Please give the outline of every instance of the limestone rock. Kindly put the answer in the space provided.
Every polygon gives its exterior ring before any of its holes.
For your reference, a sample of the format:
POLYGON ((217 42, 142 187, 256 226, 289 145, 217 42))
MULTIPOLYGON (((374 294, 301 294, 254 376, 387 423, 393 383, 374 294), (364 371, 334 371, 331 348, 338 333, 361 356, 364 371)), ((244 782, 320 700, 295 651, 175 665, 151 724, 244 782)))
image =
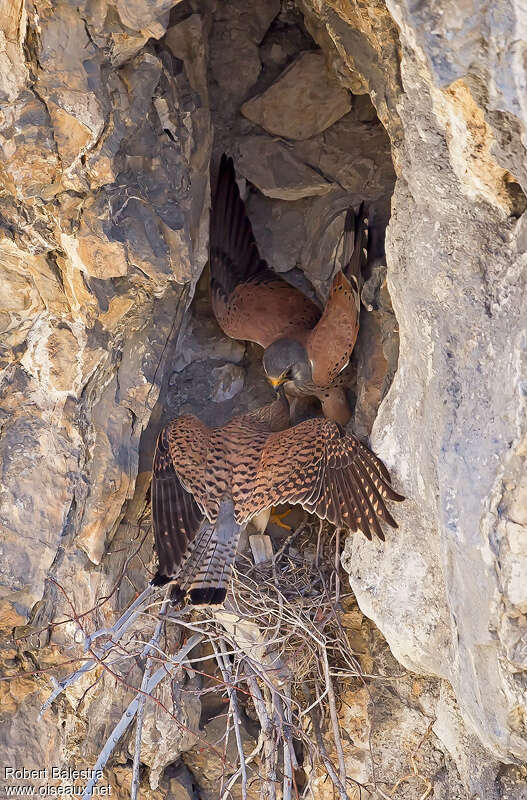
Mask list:
POLYGON ((119 16, 123 24, 128 28, 139 31, 144 31, 155 38, 159 38, 164 33, 168 19, 168 13, 173 6, 177 4, 180 0, 140 0, 133 0, 125 2, 122 0, 117 0, 116 5, 119 16))
POLYGON ((171 708, 175 697, 180 699, 175 705, 177 721, 168 716, 159 706, 153 703, 148 704, 143 727, 142 746, 142 759, 150 768, 149 782, 151 789, 157 789, 163 771, 167 765, 173 763, 181 753, 190 749, 197 739, 197 734, 191 733, 198 730, 201 708, 199 698, 194 695, 190 701, 186 692, 191 692, 198 687, 197 677, 189 682, 181 674, 180 681, 163 682, 157 693, 160 703, 171 708))
POLYGON ((244 99, 252 86, 257 82, 261 69, 261 61, 258 47, 271 23, 280 10, 280 0, 253 3, 249 6, 242 0, 233 0, 228 7, 219 6, 213 34, 218 46, 213 49, 211 55, 211 65, 214 78, 226 94, 238 100, 244 99), (239 64, 244 65, 241 70, 239 64))
MULTIPOLYGON (((181 48, 177 57, 164 45, 132 54, 120 71, 113 68, 110 38, 118 31, 125 33, 118 16, 97 6, 43 5, 37 17, 13 2, 3 20, 9 43, 0 54, 27 59, 12 74, 0 116, 0 143, 5 159, 0 175, 2 186, 2 295, 0 299, 2 379, 0 457, 3 473, 1 502, 3 563, 1 582, 3 624, 33 613, 45 624, 59 611, 60 600, 47 577, 51 568, 59 581, 88 569, 85 579, 75 583, 71 601, 87 602, 84 592, 91 580, 86 557, 98 564, 134 490, 141 433, 157 400, 167 342, 177 334, 186 297, 205 263, 208 210, 208 167, 212 137, 207 93, 198 80, 205 72, 204 48, 181 48), (165 103, 162 121, 157 110, 162 99, 165 103), (20 49, 17 35, 24 36, 25 50, 20 49), (164 128, 175 132, 174 142, 164 128), (24 74, 29 83, 18 85, 24 74)), ((142 17, 141 26, 161 19, 159 3, 127 6, 142 17)), ((199 19, 184 24, 199 37, 199 19)), ((177 24, 171 40, 177 48, 177 24)))
POLYGON ((45 101, 50 115, 52 127, 57 127, 56 145, 61 162, 67 170, 89 145, 93 146, 103 130, 104 122, 103 110, 100 100, 102 89, 100 71, 96 48, 90 40, 83 21, 75 9, 66 5, 60 5, 50 13, 43 13, 40 18, 40 43, 39 62, 41 66, 38 83, 38 93, 45 101), (82 61, 78 55, 82 51, 82 61))
POLYGON ((457 702, 448 684, 443 681, 436 709, 436 717, 433 727, 434 733, 439 737, 458 766, 459 771, 469 796, 477 792, 484 793, 484 797, 493 797, 497 795, 495 780, 497 765, 495 759, 490 759, 482 746, 472 732, 467 730, 463 723, 457 702))
MULTIPOLYGON (((353 111, 344 116, 319 135, 304 141, 294 143, 291 149, 293 154, 318 170, 327 178, 337 183, 351 193, 365 200, 376 200, 391 193, 395 178, 390 155, 390 142, 385 130, 377 121, 361 121, 353 111)), ((361 99, 356 97, 354 103, 361 99)))
POLYGON ((0 98, 2 102, 14 100, 25 84, 28 78, 28 72, 24 57, 23 47, 26 30, 26 21, 23 9, 23 0, 18 0, 17 2, 3 3, 2 18, 0 25, 0 98))
POLYGON ((523 67, 516 67, 505 79, 501 59, 494 60, 497 40, 509 40, 501 17, 490 18, 480 9, 471 16, 469 29, 458 28, 450 45, 452 14, 411 8, 409 3, 370 4, 377 12, 364 17, 357 6, 329 3, 303 6, 315 36, 328 37, 340 58, 361 76, 389 133, 398 176, 387 240, 388 285, 400 331, 400 353, 397 373, 373 428, 372 443, 409 499, 398 511, 400 527, 381 550, 366 546, 355 536, 348 544, 346 561, 359 603, 381 628, 398 658, 412 669, 448 678, 467 723, 496 758, 525 760, 527 752, 523 714, 526 693, 517 668, 525 669, 523 598, 512 589, 512 573, 523 574, 523 555, 510 547, 507 523, 517 521, 506 509, 521 506, 521 476, 525 470, 524 359, 523 330, 526 278, 523 239, 525 201, 517 187, 526 186, 523 170, 511 152, 525 153, 517 131, 525 121, 524 108, 514 100, 518 83, 525 79, 523 67), (507 106, 507 114, 496 112, 497 96, 507 106), (478 52, 471 64, 463 56, 478 52))
MULTIPOLYGON (((59 749, 63 733, 57 727, 35 726, 35 709, 44 701, 45 693, 34 677, 3 681, 0 691, 1 705, 0 746, 7 767, 21 762, 28 769, 42 769, 42 765, 51 764, 59 749)), ((15 650, 3 648, 2 659, 2 674, 5 679, 20 671, 20 660, 15 650)), ((23 661, 27 671, 31 671, 33 665, 29 659, 23 661)), ((48 665, 53 666, 53 658, 48 655, 48 665)), ((62 660, 59 654, 55 652, 55 662, 62 660)), ((3 786, 9 782, 2 773, 3 786)), ((47 780, 41 780, 36 785, 45 784, 47 780)))
POLYGON ((185 369, 189 364, 210 359, 238 364, 242 361, 245 353, 245 344, 224 336, 218 326, 215 320, 210 318, 198 321, 194 318, 189 318, 186 322, 182 333, 178 356, 173 363, 174 373, 171 379, 171 386, 177 382, 177 375, 185 369))
POLYGON ((274 393, 265 377, 261 368, 261 347, 231 340, 223 334, 212 314, 209 298, 208 276, 204 276, 199 285, 193 307, 185 323, 172 363, 175 368, 167 380, 167 384, 162 392, 163 402, 160 412, 160 420, 155 420, 156 430, 163 423, 180 414, 193 413, 208 425, 215 426, 224 424, 236 414, 256 407, 272 400, 274 393))
POLYGON ((4 159, 3 172, 3 182, 13 196, 20 200, 27 200, 31 205, 35 196, 53 197, 57 190, 55 185, 59 178, 59 160, 50 119, 46 106, 36 95, 26 89, 22 89, 15 102, 7 105, 0 120, 0 129, 2 136, 0 142, 4 159), (19 131, 18 135, 13 137, 10 132, 14 129, 19 131))
POLYGON ((260 190, 266 196, 279 199, 292 201, 311 196, 322 196, 331 191, 331 184, 306 164, 296 158, 285 145, 263 136, 244 138, 240 144, 240 156, 237 162, 237 170, 260 190))
MULTIPOLYGON (((213 800, 217 793, 217 787, 223 773, 223 766, 217 750, 212 751, 204 747, 198 751, 194 749, 184 754, 183 760, 192 773, 203 775, 202 784, 202 790, 206 800, 213 800)), ((201 736, 204 741, 213 745, 225 734, 225 719, 223 714, 219 714, 208 721, 201 736)), ((241 738, 244 752, 247 756, 254 748, 256 741, 246 725, 241 725, 241 738)), ((226 748, 226 758, 230 761, 236 758, 236 743, 233 736, 229 738, 226 748)), ((249 800, 256 800, 259 796, 259 788, 253 784, 252 789, 249 787, 248 796, 249 800)))
MULTIPOLYGON (((392 193, 395 177, 389 154, 390 150, 389 139, 379 122, 365 123, 357 120, 352 111, 319 135, 290 145, 290 153, 304 164, 310 165, 333 186, 324 197, 304 198, 293 202, 269 200, 256 193, 249 195, 248 207, 261 254, 277 271, 284 272, 297 265, 307 274, 319 294, 319 299, 325 300, 328 289, 328 282, 334 268, 336 252, 335 243, 340 240, 346 210, 350 205, 357 207, 363 199, 367 205, 369 224, 369 257, 373 262, 384 257, 384 232, 390 213, 389 197, 392 193)), ((267 182, 269 173, 260 166, 258 161, 253 161, 252 170, 259 174, 265 172, 267 182)))
POLYGON ((266 92, 244 103, 241 110, 246 117, 259 125, 272 134, 292 139, 306 139, 323 131, 349 111, 351 107, 350 93, 338 85, 328 73, 323 53, 310 51, 300 55, 282 74, 279 78, 266 92))
MULTIPOLYGON (((214 164, 222 151, 246 153, 246 174, 258 188, 265 178, 247 142, 267 131, 285 138, 301 184, 332 187, 324 196, 265 196, 249 187, 247 202, 262 256, 322 302, 340 258, 338 242, 347 208, 367 199, 371 233, 361 332, 352 371, 357 375, 356 431, 370 439, 408 500, 394 509, 400 526, 382 545, 350 537, 342 557, 360 605, 382 632, 400 663, 394 662, 382 637, 354 609, 344 614, 358 661, 372 682, 349 685, 341 713, 348 775, 384 792, 419 800, 431 781, 435 800, 520 800, 525 794, 525 769, 511 764, 527 759, 525 670, 527 666, 525 372, 526 246, 525 63, 519 4, 497 3, 316 0, 201 3, 158 0, 3 3, 0 24, 0 326, 0 484, 0 628, 17 643, 2 653, 1 709, 1 744, 8 763, 38 767, 89 758, 92 764, 130 697, 127 687, 109 675, 87 676, 37 723, 37 709, 66 658, 84 657, 72 606, 89 629, 110 625, 147 581, 153 560, 146 505, 153 449, 161 425, 178 413, 195 413, 212 425, 273 398, 261 370, 261 348, 224 338, 211 316, 205 283, 196 285, 207 259, 209 179, 214 114, 214 164), (210 402, 219 377, 230 376, 226 399, 210 402), (234 395, 243 366, 245 385, 234 395)), ((193 733, 185 735, 152 707, 147 714, 144 759, 160 789, 151 790, 143 773, 141 793, 152 800, 187 800, 195 792, 213 798, 226 764, 191 746, 198 729, 197 677, 179 706, 193 733), (184 748, 195 777, 177 760, 184 748)), ((130 767, 109 766, 109 781, 118 797, 129 796, 130 767)), ((205 736, 215 745, 225 728, 216 711, 205 720, 205 736)), ((320 798, 334 789, 317 774, 312 782, 320 798)), ((129 759, 129 739, 117 746, 113 762, 129 759)), ((242 734, 248 751, 256 744, 249 723, 242 734)), ((119 676, 138 686, 140 668, 119 676)))

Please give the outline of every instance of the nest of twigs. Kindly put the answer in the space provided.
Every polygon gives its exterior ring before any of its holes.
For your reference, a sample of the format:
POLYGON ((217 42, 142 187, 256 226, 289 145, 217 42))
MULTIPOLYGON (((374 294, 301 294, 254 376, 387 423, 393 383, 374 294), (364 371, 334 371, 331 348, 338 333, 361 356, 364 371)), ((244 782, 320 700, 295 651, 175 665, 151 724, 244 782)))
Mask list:
MULTIPOLYGON (((58 682, 44 707, 48 707, 63 691, 99 666, 120 680, 120 665, 136 661, 143 671, 135 696, 101 750, 93 770, 102 770, 123 735, 135 720, 135 743, 131 800, 138 799, 144 708, 150 699, 160 705, 155 693, 164 680, 184 684, 186 671, 206 676, 203 693, 215 692, 229 699, 223 746, 234 736, 239 759, 235 769, 225 761, 218 799, 226 800, 235 794, 244 800, 256 792, 265 800, 313 797, 313 782, 322 775, 331 780, 341 800, 357 797, 352 782, 347 778, 339 720, 339 697, 347 688, 365 683, 349 626, 343 626, 343 614, 362 620, 350 592, 340 586, 340 534, 328 525, 304 519, 288 537, 266 542, 267 560, 254 557, 255 547, 239 555, 227 600, 223 608, 176 607, 170 603, 170 589, 146 588, 111 627, 90 632, 83 616, 73 612, 88 658, 77 671, 58 682), (243 752, 242 721, 244 712, 257 723, 260 731, 256 747, 251 753, 243 752), (212 656, 217 667, 208 665, 212 656)), ((175 698, 172 708, 163 708, 178 725, 180 711, 175 698)), ((87 786, 83 798, 88 800, 95 788, 95 779, 87 786)))
MULTIPOLYGON (((361 619, 352 594, 341 586, 339 575, 340 561, 340 533, 327 524, 304 520, 293 533, 277 546, 271 558, 256 564, 249 550, 238 556, 233 579, 224 610, 213 612, 206 610, 194 613, 217 653, 219 636, 224 653, 218 663, 224 679, 230 679, 240 691, 230 691, 231 711, 235 731, 240 707, 259 721, 261 729, 257 773, 263 798, 308 796, 313 790, 312 782, 322 774, 330 778, 341 800, 357 796, 352 782, 347 778, 338 716, 340 697, 347 689, 365 685, 359 656, 342 619, 344 611, 354 610, 354 619, 361 619)), ((242 781, 242 797, 246 796, 247 782, 242 781)), ((246 779, 252 770, 245 764, 246 779)), ((230 780, 225 787, 229 792, 232 785, 230 780)), ((244 758, 240 749, 240 769, 244 758)))
POLYGON ((342 624, 342 603, 353 603, 353 594, 341 588, 338 570, 340 557, 340 537, 330 525, 317 522, 303 522, 286 540, 274 555, 273 560, 255 564, 248 553, 238 557, 229 598, 231 610, 241 617, 257 624, 268 648, 280 657, 290 670, 292 694, 303 701, 305 690, 315 691, 317 684, 325 681, 325 664, 326 658, 331 672, 337 672, 341 682, 347 677, 354 682, 362 673, 348 634, 342 624))

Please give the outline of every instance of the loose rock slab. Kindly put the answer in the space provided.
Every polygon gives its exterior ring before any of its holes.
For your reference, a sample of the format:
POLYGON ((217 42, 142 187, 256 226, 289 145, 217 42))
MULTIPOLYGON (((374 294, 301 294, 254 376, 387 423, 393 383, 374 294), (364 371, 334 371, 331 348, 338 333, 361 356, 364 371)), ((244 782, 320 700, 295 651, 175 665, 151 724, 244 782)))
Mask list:
POLYGON ((321 175, 294 156, 284 144, 264 136, 255 136, 243 140, 240 149, 240 157, 237 163, 238 171, 258 188, 265 195, 272 198, 292 201, 311 196, 323 196, 331 191, 332 185, 321 175))
POLYGON ((241 109, 243 115, 273 134, 296 140, 308 139, 329 127, 351 109, 351 96, 347 90, 339 86, 328 73, 324 57, 321 52, 309 51, 302 54, 288 67, 268 90, 246 102, 241 109))

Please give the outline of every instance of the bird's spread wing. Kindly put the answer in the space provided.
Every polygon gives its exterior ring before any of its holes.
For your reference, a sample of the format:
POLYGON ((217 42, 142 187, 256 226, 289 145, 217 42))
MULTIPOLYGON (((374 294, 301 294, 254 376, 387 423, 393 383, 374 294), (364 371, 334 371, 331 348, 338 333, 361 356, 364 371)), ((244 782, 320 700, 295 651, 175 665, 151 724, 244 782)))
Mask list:
POLYGON ((246 482, 240 481, 243 491, 234 493, 237 521, 242 522, 271 506, 283 503, 300 504, 308 511, 339 526, 362 531, 370 540, 373 533, 384 540, 380 520, 396 528, 396 523, 386 506, 386 500, 404 500, 391 486, 389 473, 379 459, 353 436, 343 434, 338 425, 328 420, 318 418, 306 421, 292 428, 269 435, 261 451, 253 474, 246 474, 246 482))
POLYGON ((152 518, 156 550, 160 566, 153 582, 161 583, 173 576, 187 555, 189 546, 194 541, 207 510, 204 469, 210 430, 194 416, 180 417, 168 424, 159 435, 154 456, 151 493, 152 518))
POLYGON ((209 259, 210 267, 212 304, 214 312, 220 326, 226 334, 233 338, 254 341, 265 348, 277 339, 300 330, 310 330, 320 317, 320 310, 297 289, 293 287, 274 273, 260 257, 258 249, 248 217, 236 183, 232 159, 222 155, 216 188, 211 205, 209 259))
POLYGON ((322 387, 329 386, 343 368, 347 365, 355 344, 359 328, 360 302, 360 278, 363 259, 363 246, 365 242, 365 216, 364 203, 356 214, 350 209, 346 217, 344 235, 344 251, 345 269, 335 275, 327 303, 322 316, 308 337, 306 347, 312 366, 312 375, 314 383, 322 387))

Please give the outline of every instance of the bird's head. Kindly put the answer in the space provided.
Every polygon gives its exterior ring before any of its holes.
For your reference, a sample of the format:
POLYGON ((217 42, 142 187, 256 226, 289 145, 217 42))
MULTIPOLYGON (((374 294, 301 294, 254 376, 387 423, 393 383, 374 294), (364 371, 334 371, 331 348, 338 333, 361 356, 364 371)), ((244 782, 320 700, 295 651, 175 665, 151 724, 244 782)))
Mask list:
POLYGON ((292 339, 283 338, 272 343, 265 351, 263 357, 263 366, 267 378, 275 390, 287 382, 300 383, 311 379, 311 370, 306 350, 302 344, 292 339))

